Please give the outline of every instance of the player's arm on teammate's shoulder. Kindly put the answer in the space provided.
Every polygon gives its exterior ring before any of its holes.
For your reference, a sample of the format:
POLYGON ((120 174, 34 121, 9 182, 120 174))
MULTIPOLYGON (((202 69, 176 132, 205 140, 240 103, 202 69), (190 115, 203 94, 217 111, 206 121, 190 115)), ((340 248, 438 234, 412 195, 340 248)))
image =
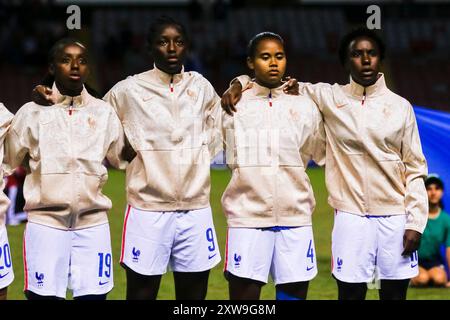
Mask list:
POLYGON ((23 165, 27 154, 30 148, 30 143, 28 135, 26 133, 28 129, 30 121, 27 121, 28 116, 27 112, 23 112, 22 113, 20 109, 16 114, 7 133, 5 137, 4 144, 4 156, 2 165, 5 175, 11 175, 17 167, 23 165))
POLYGON ((237 111, 235 106, 241 98, 243 90, 249 88, 251 85, 251 81, 252 81, 250 77, 246 75, 242 75, 235 78, 230 82, 229 88, 223 93, 221 100, 221 105, 224 111, 231 116, 237 111))
POLYGON ((40 84, 35 87, 32 91, 31 96, 31 100, 37 104, 41 105, 48 106, 52 105, 56 103, 53 96, 52 95, 52 86, 54 81, 54 77, 48 73, 42 80, 40 84))
POLYGON ((114 110, 112 112, 108 124, 108 132, 109 136, 110 144, 107 151, 106 157, 109 163, 114 167, 118 169, 125 170, 129 162, 133 160, 136 154, 126 138, 122 125, 114 110))
POLYGON ((317 165, 321 166, 325 166, 326 148, 326 135, 324 127, 324 123, 322 115, 316 107, 313 101, 311 101, 312 107, 312 113, 313 117, 312 118, 314 129, 314 140, 312 154, 312 158, 317 165))
POLYGON ((283 89, 283 90, 286 94, 293 95, 299 95, 300 93, 300 84, 297 80, 296 78, 293 78, 289 76, 288 76, 283 79, 284 84, 283 89))
POLYGON ((223 144, 222 127, 221 129, 222 121, 222 116, 221 99, 210 82, 205 79, 205 84, 206 88, 205 93, 206 94, 204 102, 205 116, 207 128, 209 139, 208 147, 210 155, 211 162, 217 154, 223 150, 223 144))
POLYGON ((122 106, 126 106, 126 98, 124 95, 124 90, 120 86, 116 85, 107 92, 104 96, 102 100, 106 102, 111 105, 115 112, 118 118, 113 120, 114 124, 118 119, 120 123, 119 134, 119 139, 112 154, 113 155, 117 156, 116 160, 119 159, 121 160, 120 164, 118 168, 123 170, 124 166, 123 161, 130 163, 135 158, 137 154, 135 150, 129 140, 124 131, 123 118, 127 108, 122 106), (120 154, 116 153, 121 150, 120 154))
MULTIPOLYGON (((235 78, 230 82, 230 87, 223 93, 221 101, 221 105, 224 111, 228 114, 232 116, 236 110, 235 106, 240 100, 242 96, 242 92, 252 86, 252 79, 246 75, 242 75, 235 78)), ((283 89, 285 93, 295 95, 299 95, 299 85, 298 81, 294 78, 286 77, 284 81, 285 83, 283 89)))
POLYGON ((308 97, 313 100, 316 105, 321 112, 327 106, 333 105, 337 104, 338 106, 345 105, 347 102, 345 95, 341 90, 338 90, 328 83, 324 83, 320 82, 315 84, 307 82, 300 82, 299 85, 299 89, 300 95, 304 95, 308 97))
POLYGON ((404 250, 403 255, 408 255, 417 250, 420 244, 420 239, 427 222, 428 216, 428 200, 426 191, 424 181, 428 173, 427 164, 422 149, 417 124, 412 106, 408 103, 408 110, 402 141, 401 155, 405 170, 406 189, 405 194, 405 202, 406 212, 408 213, 405 233, 404 238, 404 250))
POLYGON ((44 85, 38 85, 32 90, 31 97, 32 101, 40 105, 49 106, 55 104, 54 97, 53 99, 52 93, 53 93, 51 88, 44 85))

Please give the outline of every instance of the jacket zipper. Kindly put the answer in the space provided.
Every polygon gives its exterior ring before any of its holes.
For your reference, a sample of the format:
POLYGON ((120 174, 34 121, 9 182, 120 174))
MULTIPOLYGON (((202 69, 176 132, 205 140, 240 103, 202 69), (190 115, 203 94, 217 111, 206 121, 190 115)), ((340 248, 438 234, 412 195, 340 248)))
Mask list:
MULTIPOLYGON (((279 156, 278 155, 279 150, 274 150, 275 145, 276 146, 280 147, 279 146, 278 144, 274 143, 274 138, 278 138, 279 140, 279 135, 278 137, 274 137, 273 117, 273 113, 276 111, 272 108, 273 104, 272 99, 272 93, 270 89, 268 96, 270 109, 269 112, 270 140, 271 162, 271 169, 274 170, 274 166, 278 161, 274 158, 279 156), (276 155, 275 151, 277 151, 276 155)), ((277 180, 277 176, 275 173, 275 179, 273 179, 274 183, 273 190, 273 200, 272 208, 275 220, 275 225, 278 226, 278 214, 276 206, 277 200, 277 186, 278 182, 277 180)))
POLYGON ((68 110, 70 117, 72 115, 73 109, 73 98, 72 96, 71 101, 69 107, 69 112, 68 110))
MULTIPOLYGON (((177 145, 176 149, 177 163, 177 170, 175 194, 175 198, 178 208, 180 202, 179 195, 179 190, 180 182, 179 184, 180 176, 180 156, 181 156, 179 147, 177 145)), ((169 87, 170 91, 171 94, 170 94, 172 102, 175 112, 174 116, 176 125, 178 128, 179 122, 179 110, 178 105, 175 100, 174 91, 174 83, 173 74, 170 79, 169 87)))
MULTIPOLYGON (((69 137, 70 157, 71 161, 70 166, 72 185, 72 200, 70 212, 70 222, 69 229, 72 229, 74 226, 76 217, 75 216, 73 205, 77 202, 75 200, 75 196, 76 190, 75 192, 76 185, 74 177, 75 172, 74 171, 73 147, 72 134, 72 117, 69 117, 69 137)), ((71 116, 73 111, 73 96, 69 106, 69 116, 71 116)))
MULTIPOLYGON (((363 185, 364 203, 364 208, 366 212, 363 213, 366 214, 369 208, 368 186, 367 176, 367 151, 364 151, 363 155, 364 167, 364 174, 363 181, 364 181, 363 185)), ((362 136, 365 141, 364 137, 366 136, 365 123, 365 117, 366 115, 364 111, 360 111, 364 113, 362 118, 364 122, 363 123, 362 128, 364 132, 362 136)), ((366 100, 366 88, 364 88, 362 100, 361 104, 363 107, 366 100)))

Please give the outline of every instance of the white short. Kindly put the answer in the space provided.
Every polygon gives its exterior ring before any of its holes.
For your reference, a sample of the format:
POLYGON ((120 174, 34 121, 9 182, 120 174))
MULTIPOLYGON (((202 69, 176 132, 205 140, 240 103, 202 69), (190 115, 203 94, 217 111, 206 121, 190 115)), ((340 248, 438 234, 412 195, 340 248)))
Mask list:
POLYGON ((8 241, 7 230, 5 226, 1 226, 0 229, 0 290, 10 285, 14 279, 14 274, 12 265, 12 261, 9 243, 8 241))
POLYGON ((177 272, 200 272, 208 270, 217 265, 221 259, 210 207, 196 210, 169 212, 157 212, 141 210, 128 206, 125 215, 122 239, 122 245, 120 262, 139 274, 146 275, 163 275, 168 269, 177 272))
POLYGON ((270 274, 275 284, 279 284, 308 281, 314 278, 317 274, 316 258, 313 235, 313 231, 311 226, 304 226, 285 230, 275 231, 252 228, 228 228, 226 251, 226 259, 224 267, 224 271, 239 277, 251 279, 266 283, 270 274))
POLYGON ((25 229, 23 246, 25 279, 24 291, 28 290, 43 296, 54 296, 65 298, 67 288, 72 289, 74 297, 86 295, 98 295, 108 293, 113 287, 113 265, 109 225, 108 223, 83 229, 67 231, 29 222, 25 229))
POLYGON ((362 216, 335 210, 334 225, 332 235, 332 274, 340 281, 351 283, 367 283, 377 280, 396 280, 413 278, 418 275, 417 251, 410 257, 403 257, 403 238, 405 230, 406 215, 378 216, 362 216))

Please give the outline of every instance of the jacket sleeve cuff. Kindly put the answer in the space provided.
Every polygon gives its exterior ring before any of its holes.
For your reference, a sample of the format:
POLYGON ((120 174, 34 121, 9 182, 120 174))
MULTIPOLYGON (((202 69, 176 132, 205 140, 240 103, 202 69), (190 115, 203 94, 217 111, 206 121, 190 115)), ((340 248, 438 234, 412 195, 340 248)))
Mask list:
POLYGON ((423 234, 424 230, 426 225, 422 226, 421 226, 416 223, 415 223, 409 222, 411 223, 406 223, 405 228, 405 230, 413 230, 418 232, 422 234, 423 234))
POLYGON ((230 88, 233 82, 235 80, 239 81, 242 87, 242 89, 245 89, 250 82, 251 82, 251 78, 247 75, 241 75, 233 79, 232 80, 229 85, 230 85, 230 88))

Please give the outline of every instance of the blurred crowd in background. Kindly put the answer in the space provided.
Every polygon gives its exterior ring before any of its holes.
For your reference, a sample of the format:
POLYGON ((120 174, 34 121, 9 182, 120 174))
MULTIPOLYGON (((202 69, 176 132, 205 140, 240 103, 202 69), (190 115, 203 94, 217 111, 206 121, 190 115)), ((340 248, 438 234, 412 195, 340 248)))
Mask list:
MULTIPOLYGON (((30 99, 31 89, 42 80, 46 72, 47 52, 56 40, 68 34, 77 37, 89 46, 91 63, 94 68, 90 83, 102 95, 118 81, 129 75, 150 69, 153 63, 146 49, 146 36, 148 27, 152 20, 161 15, 168 15, 186 24, 192 38, 191 50, 186 70, 195 70, 203 74, 215 87, 219 94, 223 93, 231 79, 239 74, 248 73, 245 62, 247 43, 252 36, 263 31, 272 31, 280 34, 285 40, 288 56, 288 74, 302 81, 317 82, 346 83, 347 77, 338 60, 337 53, 340 37, 352 28, 364 24, 369 15, 366 11, 367 5, 299 5, 297 1, 205 1, 199 2, 195 0, 188 3, 168 6, 128 5, 103 6, 99 5, 80 5, 82 26, 81 30, 68 32, 65 22, 69 16, 66 12, 67 5, 58 5, 51 1, 38 1, 0 0, 0 78, 1 89, 0 100, 13 112, 30 99)), ((389 3, 381 6, 381 33, 387 44, 387 59, 384 65, 384 70, 391 88, 414 104, 440 110, 450 110, 450 40, 450 5, 443 4, 427 5, 406 1, 409 5, 389 3)))

